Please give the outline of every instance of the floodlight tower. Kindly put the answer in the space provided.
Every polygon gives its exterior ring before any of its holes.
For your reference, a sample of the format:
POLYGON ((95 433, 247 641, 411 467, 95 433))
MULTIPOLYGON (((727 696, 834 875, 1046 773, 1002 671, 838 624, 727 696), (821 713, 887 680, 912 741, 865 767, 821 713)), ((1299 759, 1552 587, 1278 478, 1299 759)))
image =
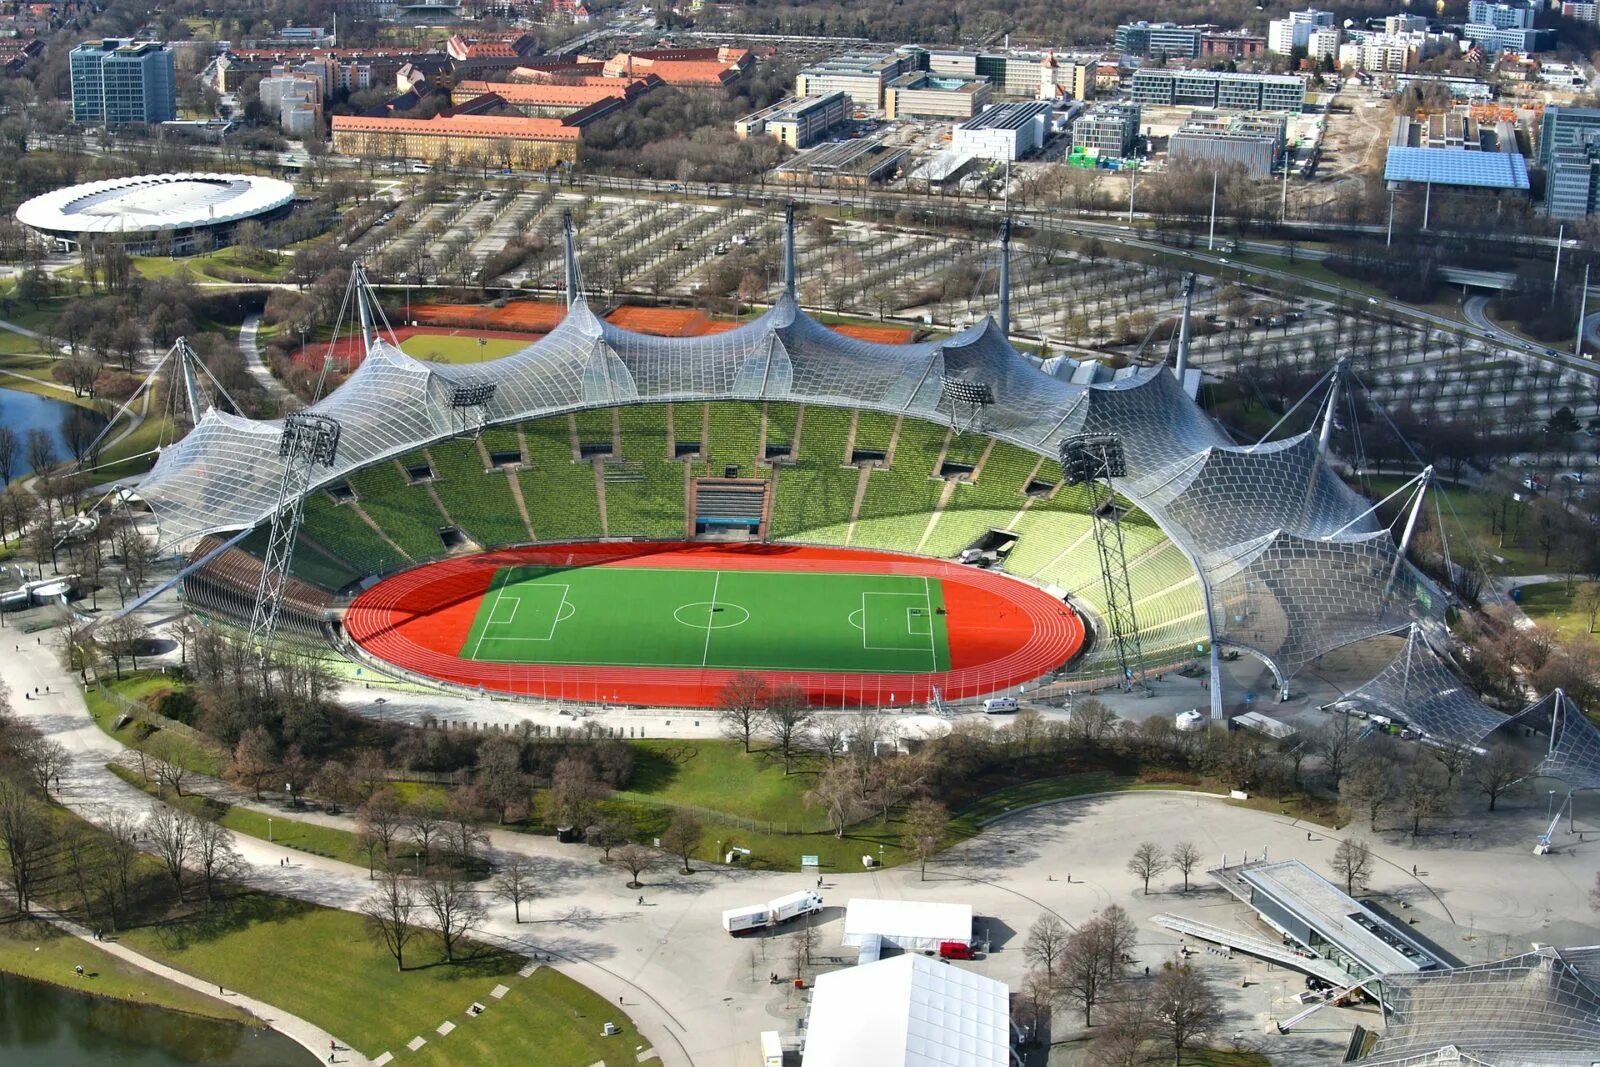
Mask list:
POLYGON ((1114 478, 1126 476, 1126 464, 1120 438, 1114 433, 1084 433, 1067 436, 1061 444, 1060 460, 1065 484, 1089 486, 1092 524, 1105 597, 1105 616, 1116 651, 1125 689, 1145 685, 1141 643, 1128 571, 1125 543, 1116 504, 1114 478))
POLYGON ((995 397, 992 387, 987 383, 968 376, 946 374, 941 377, 941 393, 944 400, 949 403, 951 412, 951 428, 958 434, 975 425, 981 425, 983 412, 994 403, 995 397), (962 414, 965 413, 966 423, 962 425, 962 414))
POLYGON ((258 585, 248 638, 265 663, 275 637, 283 594, 288 579, 298 532, 303 519, 303 502, 316 467, 331 467, 335 464, 341 425, 333 418, 302 410, 286 415, 278 452, 284 463, 276 505, 272 514, 268 544, 258 585))

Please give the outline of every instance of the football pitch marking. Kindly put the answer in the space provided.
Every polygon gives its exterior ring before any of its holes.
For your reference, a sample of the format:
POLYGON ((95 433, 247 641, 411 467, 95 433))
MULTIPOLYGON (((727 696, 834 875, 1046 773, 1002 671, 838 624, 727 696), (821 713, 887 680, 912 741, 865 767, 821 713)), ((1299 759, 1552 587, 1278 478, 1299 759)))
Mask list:
MULTIPOLYGON (((509 567, 497 579, 484 621, 469 658, 478 659, 484 642, 547 643, 556 640, 560 624, 578 614, 577 606, 570 598, 571 584, 538 582, 550 572, 540 567, 531 579, 524 576, 528 568, 509 567), (527 633, 547 620, 549 628, 543 633, 527 633)), ((859 606, 845 617, 846 625, 861 632, 861 650, 914 654, 929 653, 929 671, 938 671, 938 641, 929 578, 922 576, 920 593, 897 590, 861 590, 859 606)), ((752 612, 743 605, 720 600, 720 580, 725 571, 713 571, 711 599, 679 604, 671 613, 672 620, 686 628, 705 631, 700 668, 712 667, 710 653, 714 631, 738 628, 752 621, 752 612)), ((670 663, 654 664, 636 663, 628 666, 676 666, 670 663)), ((785 669, 780 667, 753 667, 749 669, 785 669)), ((693 666, 692 654, 683 666, 693 666)))

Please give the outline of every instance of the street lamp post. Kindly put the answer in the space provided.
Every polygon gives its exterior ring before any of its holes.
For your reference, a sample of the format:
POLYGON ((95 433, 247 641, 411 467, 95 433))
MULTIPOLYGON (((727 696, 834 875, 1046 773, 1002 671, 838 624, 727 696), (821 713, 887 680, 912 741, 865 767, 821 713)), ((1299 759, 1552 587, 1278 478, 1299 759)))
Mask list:
POLYGON ((271 816, 267 816, 269 834, 268 839, 270 844, 273 840, 273 820, 271 816))

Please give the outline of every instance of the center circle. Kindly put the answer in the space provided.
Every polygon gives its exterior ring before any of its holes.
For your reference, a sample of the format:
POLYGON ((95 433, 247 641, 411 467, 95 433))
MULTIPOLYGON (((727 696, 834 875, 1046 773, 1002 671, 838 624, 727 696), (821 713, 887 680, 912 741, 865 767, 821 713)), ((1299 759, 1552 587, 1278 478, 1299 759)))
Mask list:
POLYGON ((739 605, 723 602, 698 602, 680 606, 674 612, 673 618, 683 625, 698 629, 721 629, 741 625, 748 621, 750 616, 748 610, 739 605))

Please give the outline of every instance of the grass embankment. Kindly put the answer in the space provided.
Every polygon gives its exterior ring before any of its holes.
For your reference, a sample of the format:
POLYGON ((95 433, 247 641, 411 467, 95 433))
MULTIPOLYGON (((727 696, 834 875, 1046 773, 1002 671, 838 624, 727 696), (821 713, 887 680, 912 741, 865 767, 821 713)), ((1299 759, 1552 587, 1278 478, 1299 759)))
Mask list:
POLYGON ((0 925, 0 972, 40 981, 85 994, 258 1027, 264 1024, 247 1013, 209 996, 153 975, 116 957, 91 942, 85 942, 39 919, 19 919, 0 925), (73 968, 83 965, 86 976, 79 978, 73 968))
POLYGON ((429 1035, 429 1044, 401 1061, 407 1066, 434 1067, 538 1063, 543 1067, 587 1067, 599 1063, 659 1062, 655 1057, 637 1062, 635 1049, 646 1043, 626 1016, 618 1008, 580 984, 549 968, 541 968, 527 979, 509 983, 511 991, 501 1000, 482 1000, 490 1009, 478 1017, 453 1016, 459 1027, 446 1036, 429 1035), (616 1023, 621 1032, 609 1038, 600 1031, 607 1021, 616 1023))
POLYGON ((126 747, 155 753, 197 774, 218 778, 229 757, 221 746, 190 726, 158 715, 154 709, 161 696, 178 690, 180 686, 164 674, 151 671, 125 671, 122 680, 109 680, 104 683, 111 692, 149 710, 134 714, 134 719, 118 729, 117 724, 125 712, 117 701, 108 699, 92 686, 83 690, 88 710, 102 731, 126 747))
POLYGON ((1521 586, 1520 608, 1533 620, 1551 625, 1565 639, 1595 639, 1595 632, 1591 630, 1589 612, 1584 606, 1586 594, 1590 596, 1600 583, 1578 581, 1573 583, 1557 582, 1521 586))
MULTIPOLYGON (((518 1002, 540 1001, 542 1009, 525 1013, 504 1010, 488 993, 501 982, 523 994, 516 972, 525 964, 521 957, 480 946, 469 946, 453 965, 441 963, 431 938, 419 939, 407 954, 407 969, 399 972, 391 955, 367 939, 360 915, 250 892, 210 910, 128 932, 122 939, 131 947, 186 972, 264 1000, 339 1035, 370 1058, 390 1050, 404 1063, 406 1043, 419 1034, 442 1044, 436 1063, 526 1064, 530 1049, 540 1049, 539 1063, 588 1065, 603 1057, 590 1053, 587 1035, 597 1035, 605 1020, 627 1023, 620 1010, 580 1019, 531 991, 518 1002), (469 1037, 470 1027, 496 1026, 500 1040, 485 1043, 480 1055, 453 1056, 452 1038, 469 1037), (446 1019, 463 1029, 442 1039, 433 1031, 446 1019), (469 1019, 464 1012, 475 1001, 490 1006, 482 1018, 469 1019), (589 1056, 571 1061, 544 1054, 547 1048, 589 1056)), ((605 1052, 631 1055, 635 1041, 626 1045, 606 1044, 605 1052)))

